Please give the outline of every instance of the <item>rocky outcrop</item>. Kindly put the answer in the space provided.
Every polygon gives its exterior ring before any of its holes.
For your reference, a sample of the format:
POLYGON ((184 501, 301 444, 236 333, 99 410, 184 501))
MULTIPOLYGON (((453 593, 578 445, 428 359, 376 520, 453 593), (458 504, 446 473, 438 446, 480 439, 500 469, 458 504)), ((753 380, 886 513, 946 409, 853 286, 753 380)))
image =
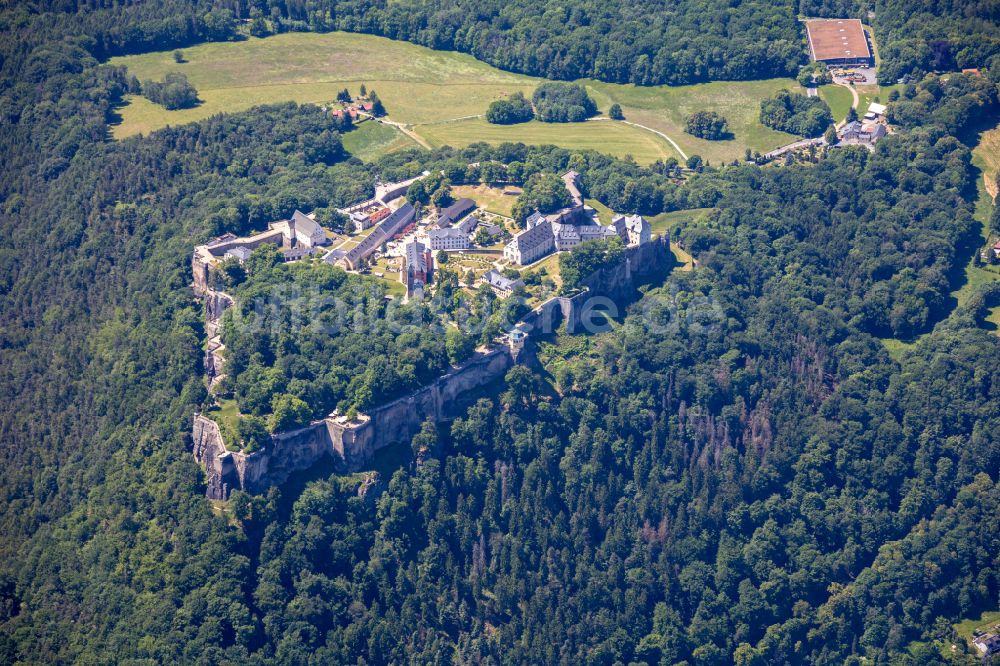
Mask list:
POLYGON ((203 297, 205 312, 206 332, 210 339, 218 335, 218 329, 221 318, 225 311, 234 304, 234 300, 229 294, 220 291, 208 290, 203 297))
POLYGON ((232 488, 238 484, 233 463, 232 453, 227 450, 217 423, 196 412, 192 428, 193 454, 196 461, 201 464, 206 473, 206 496, 212 499, 227 499, 232 488))
POLYGON ((430 385, 375 409, 351 422, 343 416, 332 416, 297 430, 274 434, 267 448, 251 453, 227 451, 218 424, 199 414, 195 414, 192 435, 195 459, 205 468, 207 477, 207 495, 214 499, 227 499, 232 490, 239 489, 254 493, 264 492, 268 487, 282 483, 294 472, 308 469, 326 457, 331 457, 342 471, 357 471, 369 464, 377 451, 388 446, 408 443, 427 419, 441 421, 457 416, 478 394, 478 390, 503 376, 514 363, 509 350, 505 347, 476 354, 470 361, 442 376, 430 385))

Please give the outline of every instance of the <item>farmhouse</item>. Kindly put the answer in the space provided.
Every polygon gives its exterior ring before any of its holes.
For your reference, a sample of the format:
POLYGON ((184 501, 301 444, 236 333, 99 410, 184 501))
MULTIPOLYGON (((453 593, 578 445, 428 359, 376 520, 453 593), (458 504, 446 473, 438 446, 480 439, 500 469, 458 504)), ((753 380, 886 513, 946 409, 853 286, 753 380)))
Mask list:
POLYGON ((869 106, 867 111, 864 116, 864 119, 868 121, 874 121, 884 116, 887 110, 887 106, 874 102, 872 102, 869 106))
POLYGON ((874 64, 871 51, 861 21, 857 19, 820 19, 806 21, 806 25, 811 56, 814 61, 824 62, 830 65, 849 66, 870 66, 874 64))
POLYGON ((847 143, 856 143, 872 145, 887 134, 886 126, 879 124, 863 124, 858 121, 854 121, 843 126, 839 133, 839 137, 842 142, 847 143))
POLYGON ((1000 634, 981 634, 973 638, 973 646, 985 657, 1000 652, 1000 634))

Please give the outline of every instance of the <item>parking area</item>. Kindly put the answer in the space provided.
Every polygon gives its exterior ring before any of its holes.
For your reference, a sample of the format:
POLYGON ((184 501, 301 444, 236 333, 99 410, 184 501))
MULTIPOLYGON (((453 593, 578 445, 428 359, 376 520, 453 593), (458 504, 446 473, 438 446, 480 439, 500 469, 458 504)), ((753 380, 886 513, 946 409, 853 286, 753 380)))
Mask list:
POLYGON ((831 68, 831 73, 836 83, 846 84, 853 83, 856 85, 877 85, 876 69, 872 67, 844 67, 842 68, 831 68))

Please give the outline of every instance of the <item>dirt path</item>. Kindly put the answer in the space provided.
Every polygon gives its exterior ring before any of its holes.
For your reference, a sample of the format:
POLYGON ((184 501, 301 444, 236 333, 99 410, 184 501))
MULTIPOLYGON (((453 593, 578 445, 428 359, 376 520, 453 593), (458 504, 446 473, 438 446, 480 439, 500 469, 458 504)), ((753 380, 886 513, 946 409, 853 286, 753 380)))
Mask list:
POLYGON ((404 134, 426 149, 431 150, 432 148, 430 144, 421 136, 412 130, 405 124, 387 119, 388 118, 373 118, 374 121, 383 124, 392 126, 396 128, 404 134))
MULTIPOLYGON (((688 158, 687 155, 673 139, 664 133, 658 130, 633 122, 625 120, 621 120, 622 123, 631 126, 650 132, 666 140, 677 152, 685 162, 688 158)), ((611 119, 606 117, 595 117, 587 120, 592 122, 601 121, 611 121, 611 119)))
MULTIPOLYGON (((841 86, 846 88, 851 92, 853 100, 852 103, 852 108, 857 111, 860 101, 858 93, 855 87, 848 84, 837 83, 841 86)), ((846 118, 836 125, 838 129, 843 126, 846 122, 846 118)))

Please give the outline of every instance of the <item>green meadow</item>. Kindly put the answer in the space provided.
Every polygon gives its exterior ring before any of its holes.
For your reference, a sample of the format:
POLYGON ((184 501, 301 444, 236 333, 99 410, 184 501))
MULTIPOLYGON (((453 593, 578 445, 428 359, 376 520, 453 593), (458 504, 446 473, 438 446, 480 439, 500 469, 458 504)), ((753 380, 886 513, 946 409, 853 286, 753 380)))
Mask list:
MULTIPOLYGON (((572 149, 591 148, 621 157, 629 154, 641 164, 680 154, 654 129, 672 138, 687 155, 697 154, 715 163, 741 158, 746 148, 764 151, 791 141, 792 136, 766 128, 757 121, 760 100, 782 88, 798 88, 792 79, 742 82, 720 82, 678 87, 642 87, 583 80, 604 113, 615 102, 622 105, 627 120, 650 129, 603 120, 564 125, 533 122, 514 126, 492 126, 479 117, 491 101, 520 90, 529 96, 542 79, 501 71, 464 54, 444 52, 375 36, 349 33, 288 33, 262 39, 252 38, 236 42, 208 43, 183 49, 185 63, 175 63, 171 51, 116 57, 110 63, 125 66, 141 80, 160 80, 169 72, 183 72, 197 89, 202 103, 191 109, 168 111, 139 96, 130 96, 119 110, 121 120, 113 129, 116 138, 148 133, 164 126, 192 122, 218 113, 242 111, 257 105, 288 101, 323 104, 331 102, 338 91, 347 88, 355 95, 362 83, 378 92, 392 120, 404 124, 431 145, 463 146, 476 141, 550 143, 572 149), (698 139, 682 132, 686 116, 701 109, 715 110, 727 117, 734 139, 712 142, 698 139)), ((365 128, 360 136, 344 141, 367 159, 414 144, 392 127, 365 128)))

